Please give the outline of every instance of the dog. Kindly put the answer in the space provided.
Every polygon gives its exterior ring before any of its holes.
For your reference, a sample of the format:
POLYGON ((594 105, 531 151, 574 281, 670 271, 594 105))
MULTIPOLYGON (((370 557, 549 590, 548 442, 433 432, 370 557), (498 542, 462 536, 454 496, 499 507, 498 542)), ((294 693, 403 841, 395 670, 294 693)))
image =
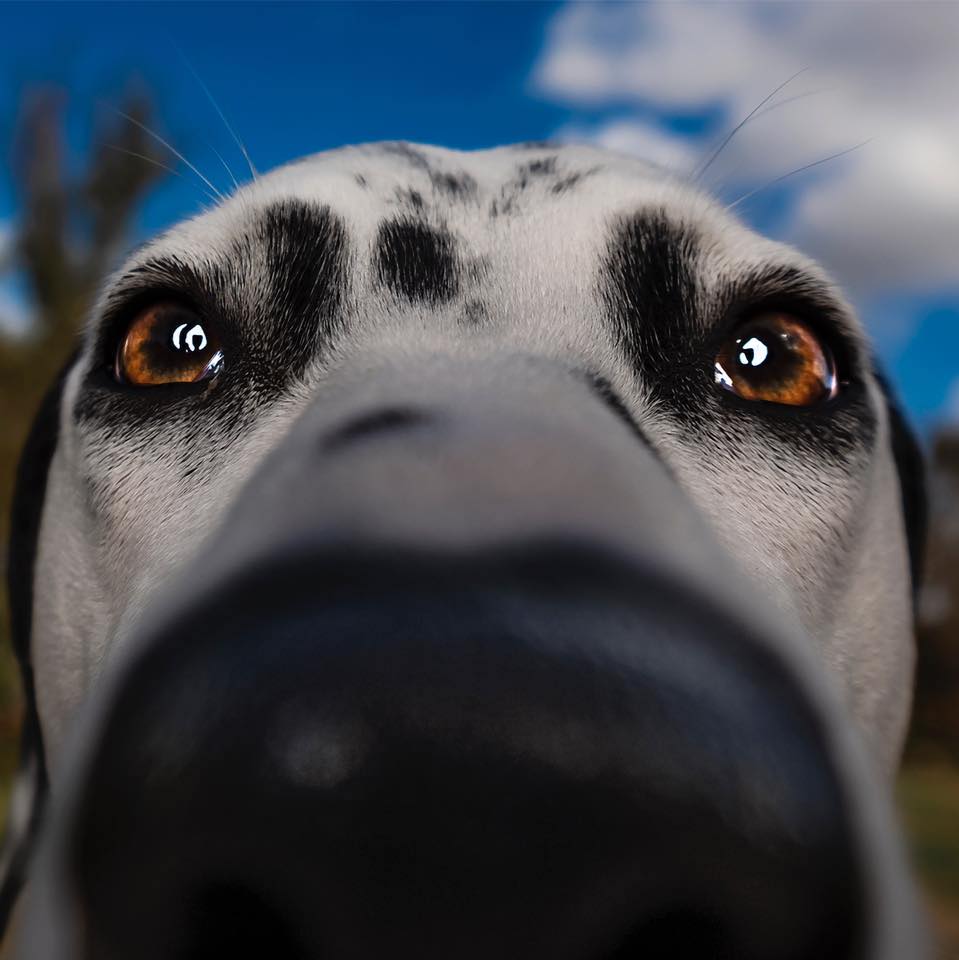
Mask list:
POLYGON ((8 914, 27 875, 21 955, 35 958, 342 957, 567 957, 908 958, 922 955, 922 927, 887 799, 908 723, 913 671, 913 607, 924 520, 920 456, 851 308, 821 268, 797 251, 757 235, 706 194, 653 165, 588 147, 537 143, 466 153, 400 142, 337 149, 280 168, 140 248, 107 282, 78 349, 42 409, 20 466, 10 566, 14 632, 27 703, 22 766, 8 832, 2 907, 8 914))

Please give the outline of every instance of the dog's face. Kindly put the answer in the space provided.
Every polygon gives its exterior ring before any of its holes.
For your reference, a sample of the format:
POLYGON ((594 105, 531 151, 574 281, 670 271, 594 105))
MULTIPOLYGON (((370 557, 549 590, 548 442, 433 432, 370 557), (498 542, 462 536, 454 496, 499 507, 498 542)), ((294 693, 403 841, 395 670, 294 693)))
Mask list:
MULTIPOLYGON (((468 395, 495 394, 490 422, 507 433, 544 405, 565 416, 552 391, 557 377, 600 403, 636 449, 643 448, 719 546, 704 565, 736 570, 734 608, 767 608, 802 640, 800 653, 839 694, 880 765, 895 769, 910 704, 913 655, 910 557, 892 418, 860 324, 824 272, 795 251, 757 236, 701 193, 642 163, 585 148, 531 145, 467 154, 387 143, 341 150, 284 167, 141 249, 109 280, 57 400, 58 439, 49 467, 33 579, 33 613, 29 652, 46 760, 55 796, 69 733, 81 704, 175 576, 227 529, 253 478, 309 417, 333 417, 345 394, 405 382, 380 419, 352 425, 352 436, 416 424, 432 373, 447 386, 469 378, 468 395)), ((515 500, 512 474, 562 480, 588 504, 610 473, 589 444, 602 429, 584 428, 582 449, 544 442, 533 457, 521 441, 476 448, 475 472, 502 471, 502 504, 515 500), (487 455, 505 450, 516 457, 490 466, 487 455)), ((418 462, 470 477, 436 452, 443 443, 412 440, 418 462)), ((635 519, 604 493, 593 507, 628 527, 635 519)), ((486 523, 493 543, 501 519, 495 499, 486 523)), ((403 473, 398 467, 397 512, 405 512, 403 473)), ((642 478, 622 496, 643 502, 642 478)))
MULTIPOLYGON (((580 148, 517 148, 469 154, 388 145, 339 151, 288 166, 142 249, 109 282, 63 392, 60 444, 52 466, 37 567, 33 659, 41 721, 55 779, 59 749, 76 707, 158 586, 200 546, 246 480, 344 359, 383 360, 432 351, 462 355, 513 353, 553 359, 606 381, 760 593, 797 618, 888 768, 898 756, 910 700, 913 652, 909 562, 886 404, 874 377, 861 326, 822 271, 792 250, 756 236, 711 201, 642 164, 580 148), (797 318, 832 356, 838 381, 834 397, 793 404, 746 399, 727 388, 715 364, 732 343, 749 341, 751 320, 773 337, 776 313, 797 318), (210 344, 198 353, 203 363, 222 351, 221 371, 193 385, 143 386, 117 381, 116 354, 136 312, 167 302, 184 305, 180 322, 199 323, 210 344)), ((781 369, 772 372, 768 395, 775 397, 775 376, 800 380, 816 373, 781 369)))

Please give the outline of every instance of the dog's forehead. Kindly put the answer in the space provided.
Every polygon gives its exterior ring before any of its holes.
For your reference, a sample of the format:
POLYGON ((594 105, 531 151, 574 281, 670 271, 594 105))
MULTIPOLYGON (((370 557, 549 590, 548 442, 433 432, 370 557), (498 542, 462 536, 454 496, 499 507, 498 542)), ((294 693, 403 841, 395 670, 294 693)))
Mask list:
POLYGON ((663 169, 640 160, 584 145, 524 144, 470 152, 399 142, 390 142, 342 148, 302 159, 262 176, 205 213, 179 225, 140 250, 127 267, 164 255, 201 263, 232 256, 237 236, 256 235, 256 224, 275 206, 295 202, 328 209, 344 223, 357 266, 382 238, 384 225, 406 222, 429 224, 455 243, 459 256, 481 258, 496 265, 495 276, 509 283, 519 275, 580 285, 609 247, 618 221, 648 212, 695 236, 696 262, 692 265, 706 280, 773 264, 795 266, 827 282, 815 265, 790 248, 754 233, 703 191, 663 169))

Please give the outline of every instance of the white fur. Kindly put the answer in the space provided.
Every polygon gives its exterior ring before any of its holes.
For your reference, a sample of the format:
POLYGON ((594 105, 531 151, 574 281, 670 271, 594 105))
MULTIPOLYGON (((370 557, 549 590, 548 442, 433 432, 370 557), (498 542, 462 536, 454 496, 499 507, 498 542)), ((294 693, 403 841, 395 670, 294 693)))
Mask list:
MULTIPOLYGON (((183 479, 184 438, 142 430, 128 437, 76 422, 73 413, 80 383, 92 361, 92 343, 101 308, 94 311, 86 348, 69 379, 62 406, 60 444, 52 465, 40 540, 33 641, 36 686, 49 766, 56 788, 62 744, 81 701, 154 592, 202 544, 250 473, 288 429, 338 356, 368 352, 397 357, 427 349, 459 353, 505 348, 569 360, 598 371, 612 383, 753 585, 799 623, 865 732, 880 764, 890 771, 898 758, 908 713, 913 659, 907 555, 888 429, 875 385, 870 394, 879 422, 875 456, 853 469, 805 456, 777 463, 758 432, 733 446, 693 444, 668 411, 657 407, 608 334, 595 288, 612 222, 621 216, 661 207, 675 222, 693 224, 703 240, 699 262, 693 265, 706 292, 760 264, 796 265, 832 289, 817 267, 796 252, 754 234, 709 198, 646 164, 583 147, 549 148, 564 171, 593 171, 572 191, 556 198, 533 184, 519 197, 514 215, 491 218, 488 208, 514 177, 517 164, 537 158, 537 152, 504 148, 468 154, 417 146, 442 169, 470 174, 478 184, 476 199, 455 203, 434 191, 427 173, 376 147, 351 147, 291 164, 248 185, 215 209, 176 227, 141 250, 106 284, 105 297, 123 285, 131 267, 167 253, 198 266, 230 256, 231 243, 268 204, 287 197, 328 205, 346 221, 350 243, 348 329, 329 356, 322 357, 285 397, 258 410, 253 426, 225 435, 205 432, 192 440, 196 472, 183 479), (396 209, 395 189, 414 187, 425 195, 428 218, 438 219, 453 233, 460 256, 483 267, 453 304, 428 310, 384 293, 372 277, 371 256, 378 224, 396 209), (476 297, 487 305, 488 321, 469 331, 455 321, 464 300, 476 297)), ((847 310, 846 321, 860 338, 858 323, 847 310)))

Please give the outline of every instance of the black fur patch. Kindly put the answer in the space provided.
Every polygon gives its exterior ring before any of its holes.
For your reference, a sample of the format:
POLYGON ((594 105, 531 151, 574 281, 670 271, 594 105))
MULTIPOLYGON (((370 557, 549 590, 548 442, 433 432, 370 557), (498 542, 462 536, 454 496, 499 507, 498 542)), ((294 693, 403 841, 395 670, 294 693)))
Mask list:
POLYGON ((289 199, 263 209, 234 240, 226 257, 197 264, 166 256, 139 265, 111 291, 96 338, 95 361, 76 405, 77 418, 122 423, 151 422, 162 408, 185 410, 186 406, 216 405, 221 428, 239 424, 250 410, 243 396, 250 387, 263 397, 278 395, 333 341, 343 322, 341 307, 346 285, 347 237, 344 222, 327 208, 289 199), (139 389, 117 384, 110 372, 119 339, 137 311, 154 301, 173 298, 189 305, 209 329, 218 331, 225 355, 224 372, 211 382, 139 389))
POLYGON ((45 497, 49 467, 58 442, 60 403, 65 379, 76 358, 75 352, 44 397, 30 430, 18 464, 12 508, 7 570, 13 647, 21 664, 29 667, 34 573, 38 537, 45 497))
POLYGON ((455 255, 454 242, 449 233, 415 220, 400 220, 385 223, 380 227, 374 251, 374 264, 381 282, 396 294, 414 302, 437 304, 447 302, 455 296, 459 288, 459 265, 455 255))
POLYGON ((25 703, 25 712, 21 740, 19 777, 29 777, 34 791, 34 801, 24 833, 18 837, 8 833, 4 843, 10 855, 9 870, 0 880, 0 935, 5 929, 23 883, 27 861, 34 842, 47 791, 47 775, 44 749, 37 707, 30 648, 37 548, 49 470, 59 437, 59 415, 64 382, 77 357, 75 352, 48 391, 35 418, 22 452, 17 471, 12 508, 7 573, 12 642, 17 657, 25 703))
POLYGON ((477 191, 477 184, 474 178, 465 172, 455 174, 446 172, 432 171, 429 176, 434 190, 452 200, 459 201, 466 201, 475 198, 477 191))
POLYGON ((465 304, 461 322, 466 326, 476 326, 485 322, 488 318, 488 309, 485 303, 479 300, 470 300, 465 304))
POLYGON ((576 172, 568 175, 557 180, 550 188, 550 192, 555 195, 561 195, 570 191, 577 186, 587 177, 594 173, 597 168, 592 169, 594 170, 576 172))
POLYGON ((364 189, 368 189, 368 182, 365 176, 358 173, 354 175, 354 180, 356 184, 360 187, 364 189))
POLYGON ((398 188, 396 193, 397 199, 401 204, 407 206, 412 213, 419 213, 424 208, 424 202, 422 194, 417 190, 410 188, 398 188))
POLYGON ((520 166, 517 172, 517 182, 521 189, 525 188, 532 179, 555 176, 557 170, 558 158, 553 155, 534 160, 520 166))
POLYGON ((339 307, 344 294, 346 234, 344 223, 327 208, 291 200, 272 205, 263 213, 261 223, 253 236, 261 235, 266 246, 272 296, 262 308, 271 309, 282 326, 282 336, 275 338, 272 347, 278 368, 300 373, 323 345, 332 341, 339 319, 339 307))
POLYGON ((874 442, 876 422, 864 388, 861 359, 836 314, 839 309, 815 280, 790 267, 741 278, 712 293, 707 304, 695 276, 699 239, 693 230, 670 221, 663 210, 636 215, 620 222, 612 238, 601 281, 616 342, 652 397, 682 424, 717 436, 721 430, 734 437, 762 426, 770 443, 785 444, 794 451, 846 460, 856 457, 874 442), (836 400, 810 408, 746 401, 714 386, 714 361, 720 345, 747 311, 764 304, 805 316, 822 328, 849 372, 849 382, 836 400))
POLYGON ((402 157, 414 168, 429 172, 431 168, 428 158, 423 152, 402 141, 379 144, 381 152, 394 156, 402 157))
POLYGON ((588 170, 565 173, 560 169, 558 157, 550 154, 522 164, 517 167, 515 175, 502 189, 499 197, 492 200, 489 210, 490 216, 494 218, 502 214, 508 215, 516 209, 522 195, 532 186, 536 184, 553 196, 558 196, 571 190, 585 178, 595 173, 600 168, 594 167, 588 170))
POLYGON ((683 348, 698 332, 699 326, 695 313, 698 291, 693 269, 698 239, 688 231, 670 222, 663 210, 631 217, 618 228, 611 244, 607 264, 611 313, 616 339, 631 365, 638 370, 646 383, 652 383, 664 362, 673 367, 683 348))
POLYGON ((889 415, 892 451, 897 470, 910 560, 911 577, 914 597, 921 585, 923 570, 924 552, 927 532, 928 502, 925 461, 915 435, 905 417, 890 384, 877 368, 874 373, 885 398, 889 415))

